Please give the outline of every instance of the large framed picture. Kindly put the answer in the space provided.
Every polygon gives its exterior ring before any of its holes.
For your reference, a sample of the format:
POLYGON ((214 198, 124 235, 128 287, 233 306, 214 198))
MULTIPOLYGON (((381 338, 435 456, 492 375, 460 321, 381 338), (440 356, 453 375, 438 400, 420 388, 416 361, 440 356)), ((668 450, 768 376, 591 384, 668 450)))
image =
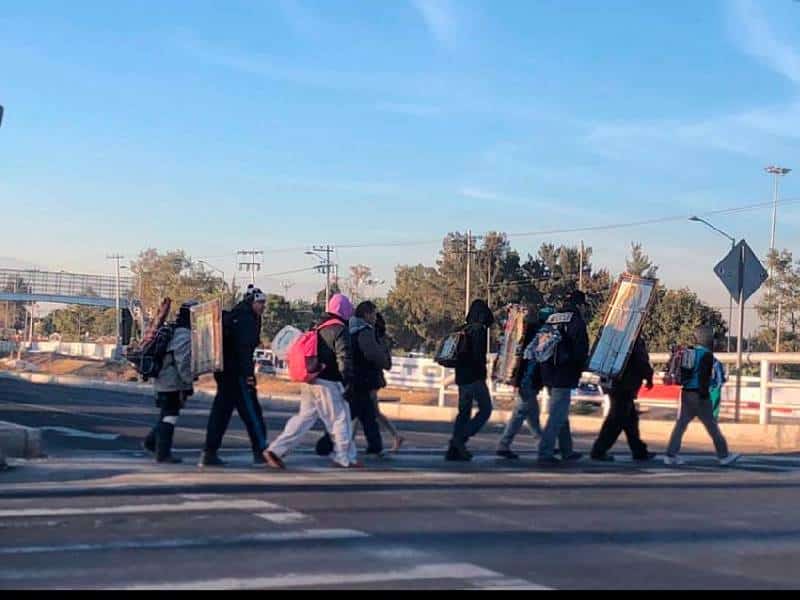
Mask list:
POLYGON ((618 377, 624 370, 635 342, 641 331, 645 319, 656 299, 657 280, 635 276, 625 273, 620 278, 616 285, 606 312, 604 321, 593 348, 588 370, 600 375, 602 379, 610 381, 618 377))
POLYGON ((192 371, 195 376, 222 371, 224 367, 223 358, 222 327, 222 307, 220 298, 205 303, 193 306, 191 310, 192 356, 192 371))

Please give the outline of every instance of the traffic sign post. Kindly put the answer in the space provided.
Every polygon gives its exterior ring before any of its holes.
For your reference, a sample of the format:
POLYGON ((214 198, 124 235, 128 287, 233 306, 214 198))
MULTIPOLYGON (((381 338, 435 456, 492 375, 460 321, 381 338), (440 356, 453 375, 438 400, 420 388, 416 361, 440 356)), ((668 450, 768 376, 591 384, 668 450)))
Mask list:
POLYGON ((735 422, 740 421, 742 359, 744 328, 744 310, 746 300, 761 287, 764 281, 768 278, 768 274, 746 241, 742 240, 715 266, 714 271, 732 296, 738 297, 739 313, 737 348, 737 366, 735 400, 735 422))

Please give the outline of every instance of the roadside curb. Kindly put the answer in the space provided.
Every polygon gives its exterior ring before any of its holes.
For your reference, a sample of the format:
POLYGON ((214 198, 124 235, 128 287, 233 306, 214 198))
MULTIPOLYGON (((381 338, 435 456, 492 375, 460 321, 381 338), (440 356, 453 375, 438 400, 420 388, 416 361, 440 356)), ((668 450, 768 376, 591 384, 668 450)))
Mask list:
POLYGON ((0 421, 0 469, 6 465, 5 457, 21 458, 39 458, 44 457, 40 429, 27 427, 4 421, 0 421))
MULTIPOLYGON (((776 424, 764 425, 752 423, 736 423, 722 422, 720 426, 732 450, 778 452, 800 451, 800 424, 776 424)), ((61 385, 89 389, 141 394, 152 394, 152 385, 145 383, 123 382, 109 382, 74 376, 59 376, 35 373, 20 373, 0 372, 0 378, 28 381, 34 383, 61 385)), ((453 423, 458 411, 457 407, 446 407, 406 404, 395 402, 380 402, 380 410, 388 418, 399 421, 453 423)), ((640 431, 644 440, 657 446, 665 446, 674 425, 673 420, 654 420, 640 419, 640 431)), ((603 421, 603 417, 570 415, 570 425, 574 433, 596 435, 599 431, 603 421)), ((294 410, 300 402, 299 396, 278 396, 259 394, 259 400, 264 401, 267 408, 274 410, 294 410)), ((701 423, 694 421, 688 428, 684 437, 685 442, 711 446, 711 441, 701 423)), ((512 411, 495 409, 488 423, 496 425, 504 425, 511 416, 512 411)), ((213 400, 214 393, 198 389, 194 396, 213 400)))

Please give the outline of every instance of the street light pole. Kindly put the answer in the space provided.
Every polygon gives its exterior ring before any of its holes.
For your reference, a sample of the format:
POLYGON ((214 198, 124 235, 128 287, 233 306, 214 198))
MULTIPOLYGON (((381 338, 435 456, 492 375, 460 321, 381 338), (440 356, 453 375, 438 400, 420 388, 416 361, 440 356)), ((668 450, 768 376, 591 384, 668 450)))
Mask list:
POLYGON ((116 344, 118 354, 121 350, 121 343, 122 339, 121 332, 120 303, 120 260, 124 258, 124 256, 117 254, 105 257, 108 259, 116 261, 116 280, 115 299, 116 321, 116 344))
MULTIPOLYGON (((773 256, 775 251, 777 213, 777 207, 779 200, 779 179, 791 172, 791 169, 772 165, 765 168, 765 172, 774 176, 773 197, 773 207, 771 224, 770 247, 769 281, 769 291, 771 292, 773 288, 772 278, 773 276, 773 256)), ((781 307, 779 302, 778 315, 776 321, 776 352, 778 352, 780 334, 779 330, 781 326, 781 307)))
MULTIPOLYGON (((736 241, 734 237, 719 229, 707 221, 694 215, 689 220, 693 222, 699 222, 719 233, 731 241, 731 250, 735 248, 736 241)), ((731 352, 731 332, 733 325, 733 298, 732 294, 729 298, 729 316, 728 325, 727 348, 727 352, 731 352)))

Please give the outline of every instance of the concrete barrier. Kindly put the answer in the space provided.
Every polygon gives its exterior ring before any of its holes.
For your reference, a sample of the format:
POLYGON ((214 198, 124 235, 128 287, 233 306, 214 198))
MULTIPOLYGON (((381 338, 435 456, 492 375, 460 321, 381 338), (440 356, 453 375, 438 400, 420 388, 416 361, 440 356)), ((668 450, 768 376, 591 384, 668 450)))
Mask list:
POLYGON ((3 457, 28 458, 38 458, 44 456, 40 432, 38 429, 23 426, 12 423, 0 421, 0 458, 0 462, 5 462, 3 457))

